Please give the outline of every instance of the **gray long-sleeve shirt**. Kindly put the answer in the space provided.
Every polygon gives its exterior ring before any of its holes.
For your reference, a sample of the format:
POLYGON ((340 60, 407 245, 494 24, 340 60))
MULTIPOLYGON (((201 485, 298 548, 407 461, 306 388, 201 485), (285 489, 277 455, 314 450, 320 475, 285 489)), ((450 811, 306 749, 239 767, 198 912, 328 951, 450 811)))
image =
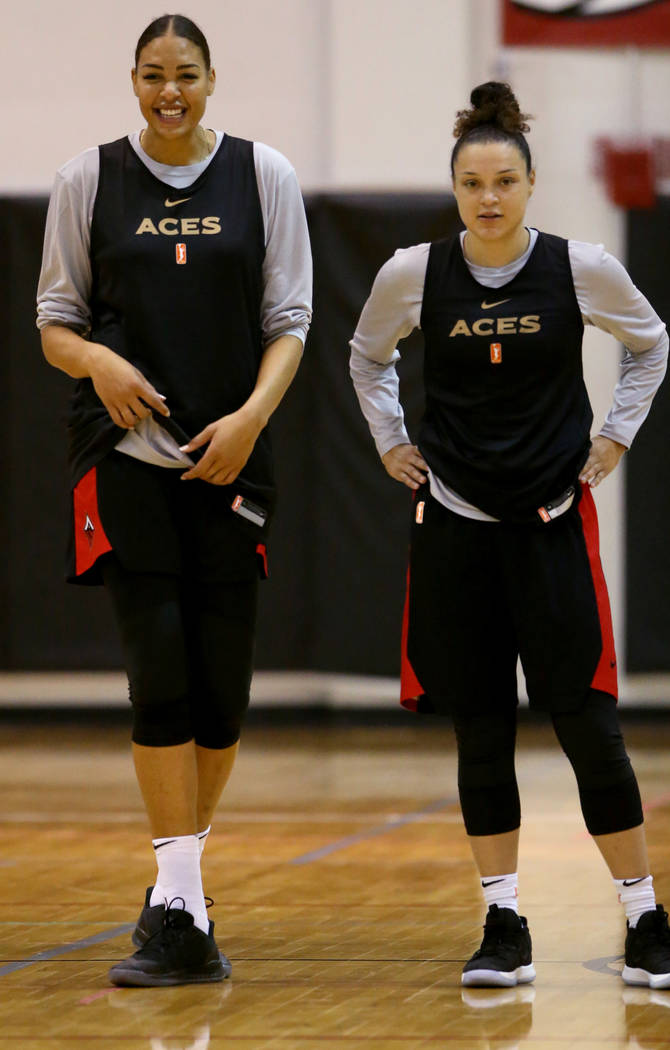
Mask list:
MULTIPOLYGON (((265 345, 282 335, 295 335, 304 343, 311 319, 312 272, 309 239, 302 196, 294 169, 281 153, 262 143, 253 143, 254 162, 265 234, 261 326, 265 345)), ((91 325, 89 302, 92 280, 90 253, 90 232, 99 176, 99 150, 94 146, 67 162, 57 173, 48 209, 42 265, 38 288, 37 324, 40 329, 50 324, 65 325, 85 335, 91 325)), ((189 466, 191 459, 179 451, 176 443, 151 417, 142 421, 122 438, 117 448, 144 461, 171 467, 189 466)), ((141 148, 139 131, 129 134, 129 141, 139 158, 153 174, 172 189, 183 190, 192 184, 208 166, 221 145, 225 134, 217 130, 215 148, 202 162, 184 166, 170 166, 156 162, 141 148)))
MULTIPOLYGON (((641 292, 635 286, 624 267, 600 245, 569 240, 568 250, 576 296, 584 323, 598 327, 616 337, 626 348, 610 411, 600 434, 629 447, 648 413, 654 395, 666 372, 668 353, 668 337, 665 326, 641 292)), ((426 243, 397 251, 379 271, 351 342, 351 373, 358 399, 381 457, 396 445, 409 442, 399 395, 396 365, 400 355, 396 343, 419 327, 430 244, 426 243)), ((508 283, 524 266, 536 242, 537 230, 531 230, 528 251, 502 268, 485 268, 466 262, 474 278, 485 287, 496 289, 508 283)), ((464 516, 484 521, 496 520, 470 504, 429 472, 431 493, 448 508, 464 516)))

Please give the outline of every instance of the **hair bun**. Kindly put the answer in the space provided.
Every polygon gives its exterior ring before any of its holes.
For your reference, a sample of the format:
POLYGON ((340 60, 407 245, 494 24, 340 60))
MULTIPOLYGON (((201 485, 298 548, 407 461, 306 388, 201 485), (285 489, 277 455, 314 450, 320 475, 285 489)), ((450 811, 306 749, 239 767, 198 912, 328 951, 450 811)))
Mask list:
POLYGON ((491 81, 478 86, 473 89, 470 96, 470 101, 473 108, 478 109, 491 104, 495 105, 504 100, 506 103, 510 101, 517 102, 509 84, 502 82, 491 81))
POLYGON ((458 111, 453 135, 459 138, 475 128, 484 125, 490 125, 512 135, 527 133, 530 129, 527 121, 530 115, 521 113, 517 100, 509 84, 504 82, 490 81, 473 88, 470 97, 471 109, 458 111))

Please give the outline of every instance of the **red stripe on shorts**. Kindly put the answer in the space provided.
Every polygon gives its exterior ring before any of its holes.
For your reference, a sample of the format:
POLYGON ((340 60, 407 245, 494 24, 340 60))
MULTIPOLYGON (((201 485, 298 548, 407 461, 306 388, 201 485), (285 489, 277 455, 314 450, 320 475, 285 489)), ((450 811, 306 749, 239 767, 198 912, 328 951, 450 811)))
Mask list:
POLYGON ((263 579, 267 579, 269 576, 269 571, 266 545, 259 543, 256 547, 256 553, 260 560, 262 568, 263 579))
POLYGON ((113 549, 106 535, 99 515, 97 495, 97 471, 93 466, 77 484, 73 491, 75 554, 76 576, 81 575, 91 568, 99 556, 113 549))
POLYGON ((618 699, 616 656, 609 598, 599 553, 599 532, 596 508, 589 485, 582 485, 582 497, 579 504, 579 509, 595 592, 602 638, 602 652, 591 686, 594 689, 608 693, 618 699))
POLYGON ((403 617, 401 639, 401 680, 400 701, 401 705, 409 710, 417 712, 419 699, 425 694, 413 669, 407 653, 407 648, 409 624, 410 569, 408 567, 407 576, 406 593, 403 617))

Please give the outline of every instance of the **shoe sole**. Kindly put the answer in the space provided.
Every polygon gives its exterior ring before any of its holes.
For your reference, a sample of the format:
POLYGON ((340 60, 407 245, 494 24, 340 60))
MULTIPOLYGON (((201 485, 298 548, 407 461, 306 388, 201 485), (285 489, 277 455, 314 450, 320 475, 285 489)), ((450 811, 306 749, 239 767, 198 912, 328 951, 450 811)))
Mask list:
POLYGON ((508 972, 482 969, 463 972, 461 982, 463 986, 496 987, 510 987, 531 982, 535 979, 536 975, 533 965, 529 964, 508 972))
POLYGON ((126 970, 114 968, 109 973, 109 978, 112 983, 118 986, 133 987, 146 987, 169 986, 197 983, 212 983, 221 982, 229 977, 232 968, 221 963, 211 970, 201 972, 175 971, 165 974, 154 974, 142 972, 135 969, 126 970))
POLYGON ((653 974, 643 969, 630 967, 625 965, 622 972, 622 977, 625 983, 629 985, 645 986, 655 989, 661 989, 670 988, 670 973, 660 974, 653 974))

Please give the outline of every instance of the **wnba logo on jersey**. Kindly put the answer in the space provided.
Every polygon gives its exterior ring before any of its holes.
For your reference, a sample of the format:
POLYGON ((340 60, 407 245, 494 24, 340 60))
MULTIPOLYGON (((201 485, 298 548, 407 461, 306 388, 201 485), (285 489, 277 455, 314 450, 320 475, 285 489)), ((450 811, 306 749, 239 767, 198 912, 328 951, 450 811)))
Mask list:
POLYGON ((492 364, 498 364, 502 362, 502 348, 500 343, 490 343, 490 359, 492 364))
POLYGON ((176 259, 176 263, 181 265, 186 264, 187 260, 187 249, 185 243, 178 243, 175 245, 176 259))

